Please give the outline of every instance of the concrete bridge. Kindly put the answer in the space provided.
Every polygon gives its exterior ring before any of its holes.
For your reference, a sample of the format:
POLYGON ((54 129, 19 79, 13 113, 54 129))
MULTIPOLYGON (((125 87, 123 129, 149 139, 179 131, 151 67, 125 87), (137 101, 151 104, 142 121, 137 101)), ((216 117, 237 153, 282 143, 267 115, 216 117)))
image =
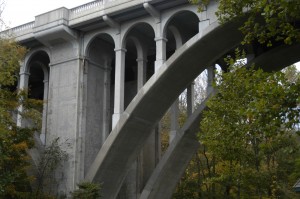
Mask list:
MULTIPOLYGON (((40 139, 45 144, 58 137, 63 141, 67 140, 70 146, 64 148, 69 154, 69 160, 64 163, 62 171, 56 175, 58 184, 56 188, 59 193, 67 194, 75 188, 77 183, 85 180, 103 183, 102 195, 105 199, 118 198, 131 199, 162 198, 170 198, 180 177, 192 156, 200 144, 195 138, 202 111, 205 107, 205 102, 194 111, 193 102, 193 81, 202 72, 208 68, 208 86, 212 76, 213 65, 217 63, 222 66, 222 58, 238 46, 242 38, 238 29, 240 24, 235 22, 220 26, 214 13, 218 7, 214 1, 201 13, 197 12, 197 7, 189 4, 187 0, 98 0, 72 9, 60 8, 35 17, 35 21, 10 29, 6 33, 14 36, 22 44, 30 49, 21 67, 19 84, 19 88, 30 88, 30 97, 44 100, 43 115, 43 122, 40 139), (160 135, 158 125, 160 120, 170 107, 173 113, 171 131, 172 142, 162 158, 160 151, 160 135), (189 118, 180 130, 176 122, 177 102, 178 97, 186 88, 188 92, 187 103, 189 118)), ((299 45, 290 46, 279 46, 267 50, 257 46, 247 47, 248 58, 255 62, 269 65, 267 69, 271 70, 297 62, 299 45)), ((212 93, 210 87, 208 93, 212 93)), ((17 122, 22 123, 21 119, 17 122)))

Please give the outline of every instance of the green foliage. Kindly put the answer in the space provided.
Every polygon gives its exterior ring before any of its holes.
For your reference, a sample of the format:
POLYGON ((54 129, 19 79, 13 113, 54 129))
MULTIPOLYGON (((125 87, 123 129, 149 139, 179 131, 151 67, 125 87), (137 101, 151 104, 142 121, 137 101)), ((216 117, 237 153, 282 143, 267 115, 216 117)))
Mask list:
POLYGON ((98 184, 89 182, 83 182, 79 184, 78 185, 79 189, 75 190, 72 194, 73 199, 96 199, 101 198, 100 192, 101 188, 102 187, 98 184))
MULTIPOLYGON (((28 162, 29 157, 26 152, 27 149, 33 146, 32 134, 35 129, 34 127, 30 128, 21 128, 16 125, 16 119, 17 111, 24 93, 23 92, 19 92, 14 89, 16 84, 18 71, 19 67, 19 63, 22 59, 26 51, 26 49, 20 46, 12 40, 8 39, 0 39, 0 198, 20 198, 19 196, 28 191, 30 179, 26 174, 26 170, 29 165, 28 162)), ((27 110, 26 105, 23 110, 27 110)))
MULTIPOLYGON (((300 41, 300 31, 299 27, 300 13, 300 0, 227 0, 218 0, 219 4, 218 10, 216 13, 221 23, 225 23, 231 20, 234 20, 242 18, 246 18, 246 20, 240 29, 245 36, 243 44, 249 44, 254 41, 271 46, 276 42, 281 41, 287 44, 300 41)), ((199 5, 200 11, 208 4, 210 0, 191 0, 192 3, 199 5)))
POLYGON ((299 143, 296 142, 296 127, 299 123, 300 110, 298 106, 300 97, 300 81, 292 82, 287 79, 285 74, 281 72, 271 73, 264 72, 260 69, 256 70, 253 67, 249 69, 243 67, 239 64, 233 64, 232 60, 228 58, 227 62, 231 65, 230 72, 218 74, 218 80, 219 84, 216 87, 219 93, 207 103, 209 110, 204 113, 204 117, 201 123, 201 134, 199 134, 199 138, 216 160, 216 176, 209 179, 218 185, 224 194, 224 197, 244 197, 248 196, 255 197, 277 197, 290 198, 290 191, 287 187, 291 188, 288 184, 288 178, 295 169, 295 160, 299 152, 299 143))
POLYGON ((225 61, 230 65, 229 72, 217 74, 215 87, 219 92, 207 104, 209 110, 205 111, 201 124, 201 133, 199 133, 199 140, 203 144, 189 165, 177 188, 173 198, 245 198, 296 198, 292 190, 294 184, 300 176, 299 164, 300 146, 298 131, 300 112, 299 106, 300 98, 300 82, 299 73, 293 66, 276 73, 267 73, 259 69, 243 67, 243 53, 237 50, 236 57, 242 58, 237 61, 229 56, 225 61))
POLYGON ((208 179, 219 186, 223 193, 223 197, 244 197, 248 196, 255 197, 280 197, 289 198, 287 187, 291 188, 288 184, 288 177, 293 171, 293 165, 298 154, 299 145, 296 141, 296 136, 295 132, 296 126, 299 122, 300 113, 298 105, 300 98, 300 81, 292 83, 286 79, 285 74, 281 72, 273 73, 268 73, 252 68, 248 69, 238 64, 232 64, 232 60, 227 60, 231 65, 230 72, 218 74, 218 80, 219 84, 216 87, 219 93, 207 103, 209 110, 204 112, 204 117, 201 123, 201 132, 198 137, 208 149, 209 153, 214 157, 216 161, 215 168, 216 172, 214 177, 208 179))
POLYGON ((42 105, 41 101, 28 98, 27 91, 23 90, 17 90, 17 80, 20 64, 26 52, 25 48, 19 45, 13 39, 0 39, 0 198, 33 198, 31 195, 31 188, 30 186, 33 181, 33 177, 27 175, 27 171, 30 166, 29 161, 30 158, 26 151, 34 146, 33 133, 41 129, 41 113, 38 111, 42 105), (20 127, 16 125, 17 115, 22 116, 23 121, 30 121, 31 126, 24 127, 20 127), (22 106, 22 112, 19 111, 22 106))
POLYGON ((26 49, 17 44, 15 41, 8 39, 0 39, 0 85, 3 86, 14 86, 16 82, 18 73, 17 74, 19 67, 19 63, 22 59, 26 51, 26 49))

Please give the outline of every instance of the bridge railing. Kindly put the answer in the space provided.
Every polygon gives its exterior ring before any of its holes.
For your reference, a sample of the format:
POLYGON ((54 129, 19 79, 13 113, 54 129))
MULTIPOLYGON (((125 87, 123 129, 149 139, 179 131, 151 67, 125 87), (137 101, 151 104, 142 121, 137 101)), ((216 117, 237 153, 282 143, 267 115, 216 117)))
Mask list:
POLYGON ((28 30, 34 28, 35 22, 33 21, 13 28, 10 30, 15 33, 16 33, 16 32, 28 30))
POLYGON ((70 9, 70 17, 71 17, 87 10, 100 6, 102 6, 109 2, 116 1, 114 0, 95 0, 97 1, 90 2, 80 6, 70 9))
POLYGON ((27 23, 13 28, 2 31, 0 31, 0 37, 6 38, 9 37, 7 38, 13 37, 17 35, 19 36, 32 32, 35 25, 35 22, 33 21, 28 23, 27 23))
MULTIPOLYGON (((96 0, 91 2, 69 9, 69 19, 73 19, 71 18, 78 15, 81 13, 94 8, 103 6, 104 5, 107 3, 112 2, 117 0, 96 0)), ((0 34, 0 36, 7 35, 11 35, 11 34, 15 35, 19 35, 20 32, 22 36, 24 31, 24 35, 25 34, 29 32, 32 32, 35 25, 35 21, 33 21, 28 23, 3 31, 0 34)))

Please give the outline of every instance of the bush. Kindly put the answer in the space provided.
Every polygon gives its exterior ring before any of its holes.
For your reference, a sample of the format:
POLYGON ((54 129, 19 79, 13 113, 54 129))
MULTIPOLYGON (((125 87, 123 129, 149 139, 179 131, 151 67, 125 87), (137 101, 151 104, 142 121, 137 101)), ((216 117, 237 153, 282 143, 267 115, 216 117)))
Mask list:
POLYGON ((101 188, 101 185, 99 184, 88 182, 83 182, 79 184, 78 185, 79 189, 75 190, 72 194, 73 199, 97 199, 101 198, 100 192, 101 188))

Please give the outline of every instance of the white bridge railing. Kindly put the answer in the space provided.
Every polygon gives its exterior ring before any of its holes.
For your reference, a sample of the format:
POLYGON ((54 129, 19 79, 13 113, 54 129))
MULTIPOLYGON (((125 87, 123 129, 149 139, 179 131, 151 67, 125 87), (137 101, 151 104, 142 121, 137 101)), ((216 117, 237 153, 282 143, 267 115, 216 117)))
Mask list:
MULTIPOLYGON (((80 13, 81 13, 88 10, 105 5, 106 3, 115 1, 117 0, 97 0, 81 5, 77 7, 75 7, 69 10, 69 19, 72 19, 72 17, 80 15, 80 13)), ((8 32, 13 34, 15 33, 19 34, 18 33, 23 31, 28 32, 29 30, 33 30, 34 26, 35 26, 35 22, 33 21, 13 28, 2 32, 1 33, 2 36, 4 32, 5 33, 7 34, 8 32)))
POLYGON ((113 1, 111 0, 95 0, 97 1, 90 2, 85 4, 71 9, 70 12, 71 15, 77 14, 84 11, 88 10, 92 8, 106 4, 108 2, 113 1))
POLYGON ((35 21, 31 22, 18 26, 11 29, 12 32, 17 32, 26 30, 34 28, 35 22, 33 22, 35 21))

